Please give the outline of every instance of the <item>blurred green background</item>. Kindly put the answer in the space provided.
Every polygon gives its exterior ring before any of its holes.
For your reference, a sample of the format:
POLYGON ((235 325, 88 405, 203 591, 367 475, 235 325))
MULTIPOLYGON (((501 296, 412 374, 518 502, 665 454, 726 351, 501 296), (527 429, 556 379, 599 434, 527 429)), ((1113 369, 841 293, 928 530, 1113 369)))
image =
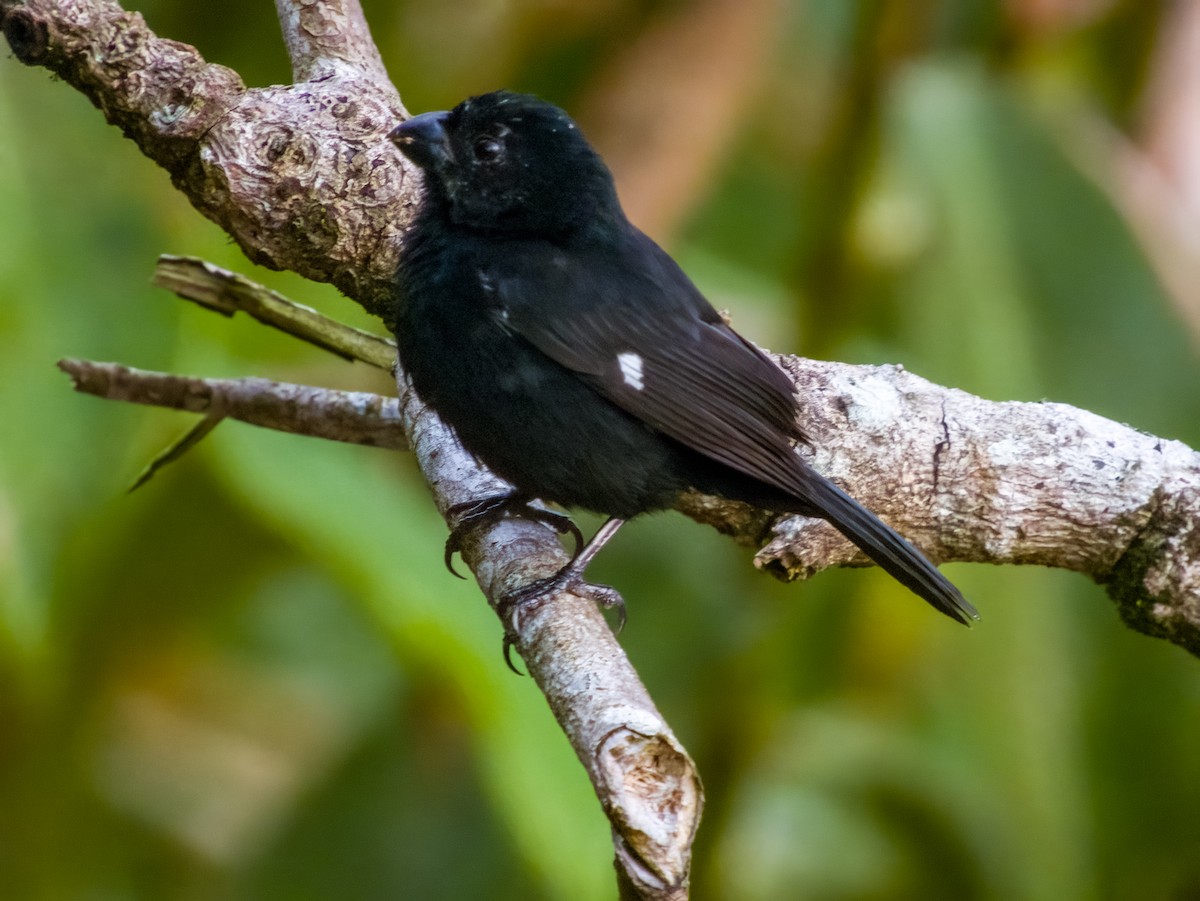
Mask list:
MULTIPOLYGON (((191 374, 274 378, 387 392, 387 379, 245 322, 215 318, 147 284, 157 253, 200 254, 347 321, 373 325, 331 288, 255 268, 72 88, 0 57, 0 834, 0 895, 15 899, 611 899, 610 836, 584 776, 534 686, 503 668, 499 625, 474 588, 441 568, 443 529, 410 458, 227 425, 132 496, 124 491, 147 460, 191 425, 189 416, 80 397, 53 363, 71 355, 191 374)), ((932 380, 998 399, 1053 399, 1200 445, 1196 256, 1188 242, 1199 156, 1185 151, 1200 105, 1187 80, 1200 61, 1193 4, 1099 0, 924 0, 908 3, 747 0, 424 0, 363 3, 406 105, 416 113, 502 86, 534 91, 570 108, 614 165, 630 215, 667 246, 741 329, 772 349, 857 362, 899 362, 932 380)), ((948 570, 985 617, 971 632, 938 617, 877 571, 836 571, 787 587, 755 572, 745 551, 673 513, 631 525, 592 571, 624 591, 631 618, 621 640, 704 776, 709 806, 695 850, 696 899, 1200 899, 1200 660, 1123 629, 1100 588, 1071 573, 951 564, 948 570)), ((290 80, 271 3, 131 1, 161 35, 190 42, 258 86, 290 80)))

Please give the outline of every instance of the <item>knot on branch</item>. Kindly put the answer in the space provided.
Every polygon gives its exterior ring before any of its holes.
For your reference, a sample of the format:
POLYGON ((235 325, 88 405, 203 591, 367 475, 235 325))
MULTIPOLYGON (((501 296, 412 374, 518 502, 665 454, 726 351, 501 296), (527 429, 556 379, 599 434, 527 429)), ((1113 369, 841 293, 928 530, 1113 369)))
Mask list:
POLYGON ((49 47, 49 27, 45 21, 36 17, 25 9, 16 9, 6 12, 0 11, 3 31, 13 53, 20 62, 27 65, 40 64, 46 57, 49 47))
POLYGON ((1200 514, 1200 489, 1185 488, 1174 492, 1159 492, 1149 521, 1132 542, 1103 582, 1110 596, 1116 601, 1121 618, 1129 627, 1148 635, 1166 639, 1200 657, 1200 540, 1200 529, 1195 525, 1200 514))
POLYGON ((617 849, 631 875, 648 887, 658 890, 686 886, 690 869, 691 847, 703 802, 703 792, 692 762, 671 736, 660 732, 646 735, 621 727, 608 735, 599 750, 597 763, 610 775, 606 783, 615 787, 616 795, 607 806, 620 838, 617 849))

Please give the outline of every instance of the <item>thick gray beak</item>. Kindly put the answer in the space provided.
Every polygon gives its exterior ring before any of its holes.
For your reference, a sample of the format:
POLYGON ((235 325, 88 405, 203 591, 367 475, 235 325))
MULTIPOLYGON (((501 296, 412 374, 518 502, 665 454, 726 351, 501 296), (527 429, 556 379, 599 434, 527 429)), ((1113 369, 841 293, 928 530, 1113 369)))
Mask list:
POLYGON ((445 127, 445 122, 449 114, 446 110, 420 114, 401 123, 387 135, 403 154, 420 167, 424 169, 434 168, 439 164, 452 161, 453 157, 445 127))

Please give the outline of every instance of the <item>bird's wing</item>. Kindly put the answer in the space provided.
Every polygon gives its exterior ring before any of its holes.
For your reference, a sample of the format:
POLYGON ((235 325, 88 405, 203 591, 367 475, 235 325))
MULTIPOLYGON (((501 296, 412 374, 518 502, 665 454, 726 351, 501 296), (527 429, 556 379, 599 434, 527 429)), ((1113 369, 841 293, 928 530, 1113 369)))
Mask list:
POLYGON ((498 321, 555 361, 578 374, 607 399, 670 437, 747 475, 789 490, 795 485, 796 463, 788 438, 803 440, 796 418, 793 384, 765 354, 728 327, 671 259, 647 238, 640 239, 631 258, 613 255, 590 259, 556 251, 543 260, 532 254, 518 254, 519 261, 500 265, 486 279, 495 297, 498 321))
POLYGON ((740 472, 790 493, 801 504, 794 511, 822 515, 889 573, 947 615, 964 623, 979 616, 961 594, 919 551, 850 496, 798 460, 788 439, 804 440, 795 418, 794 386, 784 373, 762 352, 729 328, 667 255, 646 239, 649 248, 630 259, 604 257, 590 261, 565 253, 515 254, 493 271, 480 271, 486 289, 494 298, 497 321, 555 361, 578 374, 610 401, 677 441, 740 472))

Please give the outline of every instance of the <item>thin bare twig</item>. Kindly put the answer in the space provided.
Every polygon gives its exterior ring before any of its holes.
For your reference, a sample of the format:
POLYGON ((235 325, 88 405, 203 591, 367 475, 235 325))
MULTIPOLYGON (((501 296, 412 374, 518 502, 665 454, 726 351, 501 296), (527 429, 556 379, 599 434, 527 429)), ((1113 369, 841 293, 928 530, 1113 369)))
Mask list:
POLYGON ((346 325, 290 300, 242 276, 197 258, 162 254, 155 269, 154 283, 206 308, 230 317, 241 311, 263 323, 337 355, 347 360, 357 360, 390 372, 396 364, 396 342, 346 325))
POLYGON ((394 450, 408 450, 397 399, 371 393, 345 391, 278 382, 260 378, 232 379, 194 378, 143 370, 117 364, 65 359, 57 365, 73 379, 76 390, 102 398, 156 406, 231 419, 284 432, 394 450))

